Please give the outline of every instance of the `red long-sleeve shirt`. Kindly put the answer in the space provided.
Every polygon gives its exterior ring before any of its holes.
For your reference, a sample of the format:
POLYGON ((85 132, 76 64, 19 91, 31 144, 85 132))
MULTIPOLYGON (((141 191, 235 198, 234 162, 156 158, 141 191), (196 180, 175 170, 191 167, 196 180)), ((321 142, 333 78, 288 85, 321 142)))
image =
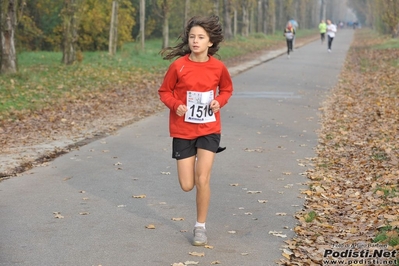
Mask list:
POLYGON ((189 55, 185 55, 172 62, 165 75, 163 83, 158 91, 161 101, 170 109, 169 126, 170 136, 185 139, 194 139, 200 136, 211 134, 220 134, 221 130, 220 111, 215 114, 216 121, 207 123, 199 124, 187 122, 184 121, 184 116, 179 116, 175 113, 179 105, 187 105, 186 99, 188 91, 207 92, 213 90, 216 99, 219 103, 221 108, 225 105, 232 94, 233 90, 232 81, 229 72, 223 63, 210 55, 208 61, 204 62, 194 62, 189 59, 189 55))

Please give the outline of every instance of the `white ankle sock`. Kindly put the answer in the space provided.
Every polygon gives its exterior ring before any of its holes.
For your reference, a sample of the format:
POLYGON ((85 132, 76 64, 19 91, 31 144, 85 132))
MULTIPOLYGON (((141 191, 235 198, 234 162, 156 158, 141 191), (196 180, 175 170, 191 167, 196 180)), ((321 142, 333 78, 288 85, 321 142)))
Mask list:
POLYGON ((205 228, 205 223, 202 223, 196 222, 195 227, 201 227, 205 228))

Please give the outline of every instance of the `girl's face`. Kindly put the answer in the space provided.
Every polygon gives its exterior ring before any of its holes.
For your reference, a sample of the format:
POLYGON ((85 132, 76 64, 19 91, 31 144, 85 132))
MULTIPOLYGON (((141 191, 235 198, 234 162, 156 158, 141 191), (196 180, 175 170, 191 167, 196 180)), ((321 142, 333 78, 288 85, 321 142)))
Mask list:
POLYGON ((189 47, 192 53, 194 53, 197 55, 203 54, 207 55, 208 53, 208 49, 214 44, 210 42, 210 39, 206 31, 200 26, 194 26, 190 29, 189 34, 188 42, 189 46, 189 47))

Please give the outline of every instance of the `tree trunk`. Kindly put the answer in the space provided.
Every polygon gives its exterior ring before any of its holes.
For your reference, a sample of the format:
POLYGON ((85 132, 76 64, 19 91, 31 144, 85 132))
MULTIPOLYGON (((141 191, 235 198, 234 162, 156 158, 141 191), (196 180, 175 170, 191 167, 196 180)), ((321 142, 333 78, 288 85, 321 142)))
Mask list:
POLYGON ((242 10, 243 14, 242 17, 243 21, 243 25, 241 34, 245 37, 247 37, 249 34, 249 19, 247 7, 246 5, 242 5, 242 10))
POLYGON ((116 0, 114 0, 112 4, 112 11, 110 28, 109 47, 109 53, 112 57, 113 56, 116 54, 117 46, 117 39, 118 33, 117 35, 118 23, 118 1, 116 0))
POLYGON ((140 31, 141 47, 143 51, 145 48, 145 0, 140 0, 140 31))
POLYGON ((234 21, 233 26, 234 30, 233 28, 233 36, 236 36, 237 34, 238 21, 237 16, 237 10, 235 7, 233 12, 234 16, 234 18, 233 22, 234 21))
POLYGON ((320 16, 320 20, 326 20, 326 3, 325 1, 327 0, 321 0, 320 16))
POLYGON ((143 51, 145 48, 145 0, 140 0, 140 27, 141 41, 141 45, 143 51))
POLYGON ((190 6, 191 1, 189 0, 185 0, 185 10, 184 14, 183 29, 184 29, 189 18, 190 6))
POLYGON ((268 15, 267 17, 268 11, 268 5, 266 0, 262 0, 262 5, 263 21, 262 25, 263 29, 263 33, 266 34, 267 34, 268 31, 267 31, 269 20, 268 15))
POLYGON ((284 15, 284 8, 283 1, 277 1, 278 5, 278 13, 277 22, 277 26, 280 30, 281 28, 284 29, 285 27, 285 23, 286 23, 284 15))
POLYGON ((269 22, 269 24, 268 29, 270 30, 270 34, 275 34, 276 28, 276 5, 275 0, 268 0, 267 3, 267 18, 269 22))
POLYGON ((230 14, 230 0, 224 0, 224 37, 227 39, 231 39, 233 36, 232 32, 232 28, 230 14))
POLYGON ((77 5, 76 0, 65 0, 63 9, 61 13, 62 18, 63 22, 63 39, 62 48, 63 52, 62 63, 68 65, 72 64, 76 61, 77 39, 78 38, 77 31, 78 22, 77 21, 77 5))
POLYGON ((17 73, 17 61, 15 45, 14 39, 15 35, 15 31, 17 19, 17 0, 9 0, 8 5, 4 5, 2 1, 0 11, 0 31, 1 59, 0 63, 1 67, 0 72, 3 73, 17 73), (3 7, 7 8, 3 11, 3 7))
POLYGON ((214 14, 217 16, 219 16, 219 0, 214 0, 214 14))
POLYGON ((165 48, 169 46, 169 21, 168 17, 165 17, 163 23, 163 28, 162 32, 163 38, 163 42, 162 47, 165 48))
POLYGON ((257 2, 257 32, 262 32, 263 17, 262 10, 262 2, 263 1, 259 0, 257 2))
POLYGON ((250 10, 250 15, 249 13, 250 19, 250 26, 249 31, 250 33, 254 33, 256 32, 255 27, 255 7, 251 7, 250 10))

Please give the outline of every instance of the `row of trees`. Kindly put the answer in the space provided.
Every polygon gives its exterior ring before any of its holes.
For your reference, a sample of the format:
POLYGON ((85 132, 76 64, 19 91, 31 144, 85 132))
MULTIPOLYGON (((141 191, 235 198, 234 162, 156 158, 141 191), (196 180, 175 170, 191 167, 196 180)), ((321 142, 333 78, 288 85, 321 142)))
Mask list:
POLYGON ((205 15, 214 14, 219 15, 224 25, 224 34, 227 40, 237 35, 247 36, 254 33, 272 34, 283 29, 287 21, 293 19, 297 21, 302 29, 316 27, 321 18, 339 19, 340 14, 345 7, 346 0, 203 0, 199 1, 185 0, 0 0, 1 73, 17 71, 16 51, 35 50, 63 51, 62 63, 71 65, 76 59, 76 51, 82 51, 109 50, 111 55, 126 42, 140 41, 144 50, 145 38, 163 38, 163 47, 169 46, 169 36, 177 37, 182 30, 186 21, 193 15, 205 15))
POLYGON ((348 0, 348 6, 352 8, 361 22, 367 25, 384 34, 391 34, 393 38, 397 38, 399 35, 399 0, 385 0, 381 1, 371 0, 348 0))

